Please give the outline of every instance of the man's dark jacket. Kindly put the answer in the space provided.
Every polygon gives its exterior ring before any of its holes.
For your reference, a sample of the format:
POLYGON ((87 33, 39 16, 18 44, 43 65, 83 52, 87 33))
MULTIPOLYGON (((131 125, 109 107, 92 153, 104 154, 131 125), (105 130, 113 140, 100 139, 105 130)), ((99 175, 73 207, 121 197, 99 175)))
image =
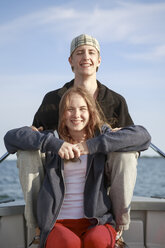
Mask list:
MULTIPOLYGON (((133 122, 129 114, 127 105, 125 100, 122 96, 115 92, 109 89, 98 81, 97 82, 99 90, 97 98, 97 101, 101 108, 104 114, 106 119, 108 122, 112 127, 112 128, 119 127, 124 127, 129 126, 133 124, 133 122)), ((56 130, 58 128, 59 110, 59 103, 63 95, 69 88, 73 86, 74 82, 74 80, 73 80, 68 83, 67 83, 61 88, 50 92, 46 94, 41 105, 38 110, 34 117, 33 124, 34 126, 38 128, 38 127, 43 126, 45 130, 48 129, 52 129, 56 130)))

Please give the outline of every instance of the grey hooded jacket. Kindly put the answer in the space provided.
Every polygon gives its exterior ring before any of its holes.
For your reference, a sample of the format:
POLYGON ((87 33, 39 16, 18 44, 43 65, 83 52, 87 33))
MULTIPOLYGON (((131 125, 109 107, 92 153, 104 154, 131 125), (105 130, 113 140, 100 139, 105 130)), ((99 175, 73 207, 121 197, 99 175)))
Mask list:
MULTIPOLYGON (((111 211, 111 204, 110 199, 107 194, 107 185, 105 172, 104 170, 106 158, 106 154, 110 152, 115 152, 142 151, 148 148, 150 143, 151 137, 145 128, 141 126, 137 126, 133 125, 122 129, 116 132, 112 132, 109 127, 103 125, 101 133, 87 141, 89 152, 87 163, 86 181, 84 191, 84 209, 85 217, 90 219, 92 225, 110 223, 108 224, 115 225, 111 211)), ((5 135, 4 139, 7 150, 11 153, 15 153, 18 149, 27 150, 41 150, 41 152, 46 152, 45 177, 38 198, 37 214, 38 216, 38 224, 41 231, 40 243, 40 247, 44 248, 46 243, 47 238, 55 223, 63 201, 65 190, 63 175, 63 171, 64 167, 63 160, 59 157, 58 152, 64 141, 55 137, 53 132, 37 132, 28 127, 22 127, 24 128, 14 129, 10 131, 5 135)))

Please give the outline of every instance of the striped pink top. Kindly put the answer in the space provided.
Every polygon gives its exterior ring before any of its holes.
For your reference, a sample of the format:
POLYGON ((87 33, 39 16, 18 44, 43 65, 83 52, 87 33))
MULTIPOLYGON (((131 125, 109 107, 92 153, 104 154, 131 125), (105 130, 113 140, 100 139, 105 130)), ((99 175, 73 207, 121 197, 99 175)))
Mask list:
POLYGON ((74 162, 70 161, 64 164, 64 171, 65 189, 65 193, 63 203, 59 214, 57 219, 76 219, 83 218, 84 216, 84 189, 86 172, 87 162, 87 155, 82 155, 78 161, 74 162))

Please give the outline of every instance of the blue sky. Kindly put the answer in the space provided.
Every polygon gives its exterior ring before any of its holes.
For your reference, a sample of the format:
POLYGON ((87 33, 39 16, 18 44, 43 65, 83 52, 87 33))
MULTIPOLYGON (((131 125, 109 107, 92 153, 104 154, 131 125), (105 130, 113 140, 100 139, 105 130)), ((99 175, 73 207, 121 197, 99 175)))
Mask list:
MULTIPOLYGON (((74 76, 69 66, 68 59, 71 40, 76 36, 83 33, 90 34, 99 40, 101 48, 101 54, 102 62, 97 75, 97 79, 113 90, 123 95, 127 101, 130 113, 135 123, 145 126, 151 134, 153 143, 165 152, 165 135, 164 130, 165 116, 164 112, 165 102, 165 12, 165 1, 154 0, 138 1, 132 0, 128 1, 108 0, 83 1, 39 0, 34 1, 12 0, 6 0, 0 2, 0 87, 1 91, 0 104, 0 115, 1 119, 0 138, 0 157, 6 150, 3 143, 4 134, 10 129, 27 125, 31 125, 33 117, 39 106, 45 94, 49 91, 59 88, 66 82, 70 81, 74 76)), ((142 155, 157 155, 150 149, 142 155)))

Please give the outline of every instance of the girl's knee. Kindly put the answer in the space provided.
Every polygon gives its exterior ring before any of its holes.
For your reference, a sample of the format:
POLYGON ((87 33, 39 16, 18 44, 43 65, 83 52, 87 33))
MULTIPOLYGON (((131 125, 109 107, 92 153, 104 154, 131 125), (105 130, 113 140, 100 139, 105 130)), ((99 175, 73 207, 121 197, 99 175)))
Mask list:
POLYGON ((109 225, 99 225, 89 230, 84 236, 83 240, 84 248, 105 248, 109 247, 110 248, 114 247, 116 235, 116 231, 109 225))
POLYGON ((47 240, 46 247, 47 248, 52 248, 56 247, 65 248, 71 248, 75 247, 77 248, 81 248, 81 241, 79 237, 67 228, 57 223, 49 235, 47 240))

